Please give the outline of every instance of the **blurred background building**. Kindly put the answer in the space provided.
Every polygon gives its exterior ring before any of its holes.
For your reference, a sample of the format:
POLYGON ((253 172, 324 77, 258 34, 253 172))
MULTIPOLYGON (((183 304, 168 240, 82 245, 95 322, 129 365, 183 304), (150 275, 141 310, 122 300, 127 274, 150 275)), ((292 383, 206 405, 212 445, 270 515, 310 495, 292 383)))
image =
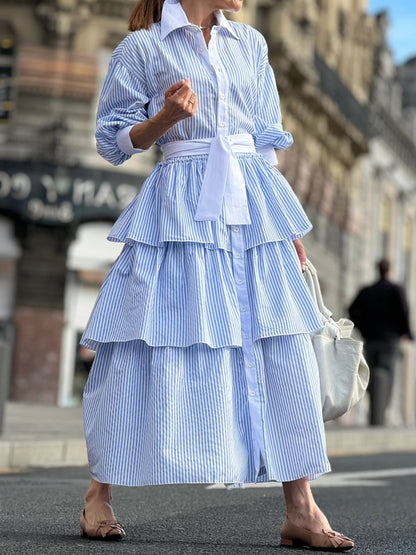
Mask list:
MULTIPOLYGON (((78 342, 101 283, 120 247, 104 240, 111 223, 134 196, 159 155, 155 149, 134 157, 116 170, 96 155, 94 138, 95 108, 112 50, 126 34, 126 22, 135 0, 17 0, 3 0, 0 17, 0 332, 10 348, 10 397, 15 400, 65 405, 78 403, 92 354, 79 349, 78 342)), ((375 262, 383 255, 391 259, 395 279, 406 285, 412 310, 412 329, 416 329, 416 177, 416 57, 396 68, 387 41, 388 13, 369 15, 366 0, 247 0, 237 19, 252 24, 265 34, 280 93, 285 127, 293 133, 296 145, 279 156, 280 167, 298 195, 315 227, 305 240, 309 256, 319 268, 326 301, 336 317, 341 316, 359 287, 376 279, 375 262)), ((411 343, 403 344, 403 355, 397 377, 389 423, 408 426, 416 423, 415 353, 411 343)), ((364 418, 359 409, 347 422, 359 422, 364 418)))

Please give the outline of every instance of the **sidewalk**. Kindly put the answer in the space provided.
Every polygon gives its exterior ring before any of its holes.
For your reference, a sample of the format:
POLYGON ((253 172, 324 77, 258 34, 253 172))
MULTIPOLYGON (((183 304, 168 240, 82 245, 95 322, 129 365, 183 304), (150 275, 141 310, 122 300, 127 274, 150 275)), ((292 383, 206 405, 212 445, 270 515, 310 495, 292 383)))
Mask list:
MULTIPOLYGON (((87 458, 82 423, 82 411, 81 407, 71 408, 64 408, 8 402, 6 408, 4 433, 0 438, 0 471, 10 468, 24 468, 30 466, 54 466, 87 465, 87 458)), ((327 428, 327 441, 328 453, 330 457, 346 455, 361 455, 394 452, 416 452, 416 428, 347 428, 331 423, 327 428)))
POLYGON ((21 468, 29 466, 40 466, 85 465, 87 461, 85 442, 83 434, 82 411, 81 407, 71 408, 61 408, 53 406, 33 405, 12 402, 8 402, 6 406, 4 431, 0 438, 0 471, 9 468, 21 468))

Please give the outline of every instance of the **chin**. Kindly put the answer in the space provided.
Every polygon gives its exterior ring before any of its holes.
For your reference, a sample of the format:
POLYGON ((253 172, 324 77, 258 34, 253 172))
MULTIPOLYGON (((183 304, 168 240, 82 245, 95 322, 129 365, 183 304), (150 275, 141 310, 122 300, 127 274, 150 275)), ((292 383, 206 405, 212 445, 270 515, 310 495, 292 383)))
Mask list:
POLYGON ((222 0, 224 1, 220 2, 221 6, 218 8, 224 11, 235 12, 237 12, 241 10, 243 4, 243 0, 222 0))

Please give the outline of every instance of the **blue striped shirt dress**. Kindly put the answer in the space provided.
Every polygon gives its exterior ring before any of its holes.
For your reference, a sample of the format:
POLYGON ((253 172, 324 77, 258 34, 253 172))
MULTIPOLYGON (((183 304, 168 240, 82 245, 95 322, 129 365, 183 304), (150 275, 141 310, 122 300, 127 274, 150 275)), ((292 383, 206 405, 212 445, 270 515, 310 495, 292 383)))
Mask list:
POLYGON ((132 486, 174 483, 243 483, 263 481, 289 481, 307 476, 311 479, 329 471, 321 409, 317 366, 309 334, 322 327, 321 319, 305 285, 293 240, 306 234, 312 227, 290 186, 275 166, 274 149, 288 148, 294 140, 282 127, 278 93, 263 36, 248 25, 230 22, 219 11, 208 48, 199 27, 189 23, 179 1, 165 0, 161 22, 130 34, 115 48, 99 102, 96 136, 99 154, 116 166, 141 150, 133 148, 128 133, 133 125, 157 114, 164 105, 164 90, 187 76, 198 98, 197 114, 176 124, 158 142, 165 157, 150 174, 138 195, 118 218, 109 235, 109 240, 124 243, 123 250, 105 279, 81 341, 97 354, 83 394, 84 425, 91 475, 100 482, 132 486))

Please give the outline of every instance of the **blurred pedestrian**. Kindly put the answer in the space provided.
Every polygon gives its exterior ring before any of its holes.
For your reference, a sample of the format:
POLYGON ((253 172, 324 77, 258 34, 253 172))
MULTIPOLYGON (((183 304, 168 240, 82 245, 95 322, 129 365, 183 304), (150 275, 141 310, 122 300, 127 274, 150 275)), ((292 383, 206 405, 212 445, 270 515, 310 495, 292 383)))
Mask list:
POLYGON ((360 331, 365 341, 365 353, 370 369, 370 379, 368 389, 370 400, 370 425, 385 425, 385 411, 391 399, 394 377, 394 370, 399 354, 399 342, 401 338, 413 339, 410 328, 408 306, 404 289, 390 280, 390 262, 384 258, 378 262, 379 279, 373 284, 361 289, 349 308, 350 317, 360 331))
POLYGON ((287 182, 276 168, 275 149, 290 147, 293 137, 282 128, 278 95, 264 37, 249 26, 228 21, 220 10, 239 11, 243 0, 140 0, 130 19, 131 34, 115 49, 99 103, 96 137, 100 154, 116 165, 157 142, 165 155, 145 183, 139 196, 128 206, 111 231, 109 238, 126 244, 105 281, 81 343, 98 351, 84 392, 84 422, 92 479, 81 521, 82 533, 88 537, 108 539, 121 538, 126 534, 111 510, 110 483, 131 486, 176 483, 239 483, 282 480, 288 516, 281 532, 281 543, 342 551, 355 545, 349 539, 333 530, 312 496, 309 480, 329 471, 321 409, 318 370, 309 334, 323 325, 301 274, 307 259, 300 239, 312 226, 287 182))

